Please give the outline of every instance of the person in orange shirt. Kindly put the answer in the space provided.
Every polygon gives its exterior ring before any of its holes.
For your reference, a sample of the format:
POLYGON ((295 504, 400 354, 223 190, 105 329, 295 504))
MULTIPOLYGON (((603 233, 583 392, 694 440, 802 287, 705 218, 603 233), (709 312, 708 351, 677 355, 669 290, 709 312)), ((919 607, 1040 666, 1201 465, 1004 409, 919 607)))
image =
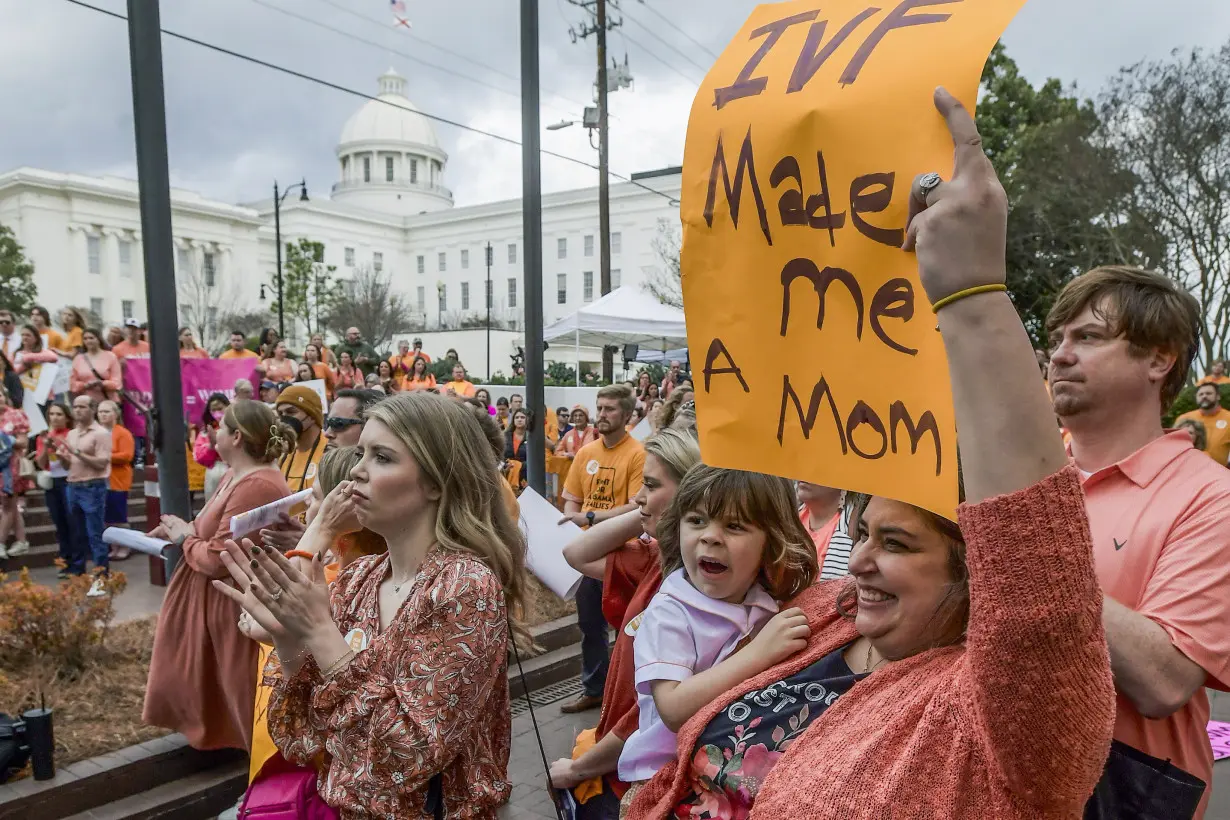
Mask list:
MULTIPOLYGON (((1230 516, 1230 472, 1194 449, 1187 431, 1165 432, 1159 416, 1186 384, 1189 365, 1199 344, 1200 306, 1192 296, 1162 274, 1111 265, 1074 278, 1058 296, 1046 321, 1052 352, 1049 371, 1055 413, 1071 435, 1070 456, 1081 472, 1098 582, 1104 594, 1102 617, 1118 699, 1115 741, 1160 761, 1167 761, 1207 785, 1212 778, 1212 753, 1206 729, 1211 710, 1205 687, 1230 690, 1230 541, 1225 532, 1230 516)), ((1158 805, 1180 805, 1185 795, 1153 792, 1158 805)), ((1112 774, 1125 757, 1114 745, 1107 768, 1112 774)), ((1195 818, 1201 817, 1208 802, 1209 789, 1205 786, 1195 818)))
POLYGON ((82 350, 82 336, 86 324, 84 316, 79 309, 71 307, 64 307, 60 314, 61 323, 64 330, 64 334, 61 340, 61 346, 55 348, 62 353, 74 355, 82 350))
POLYGON ((1230 376, 1227 376, 1226 369, 1226 363, 1220 360, 1216 360, 1211 363, 1210 373, 1200 380, 1199 384, 1209 384, 1220 385, 1230 383, 1230 376))
POLYGON ((149 357, 149 343, 141 339, 140 325, 136 320, 130 318, 125 321, 125 340, 113 346, 111 352, 121 361, 128 358, 149 357))
POLYGON ((30 311, 30 321, 36 330, 44 339, 44 347, 51 349, 59 350, 63 348, 64 342, 63 336, 51 325, 50 315, 46 308, 36 305, 30 311))
POLYGON ((1203 426, 1206 434, 1205 453, 1221 466, 1226 467, 1230 459, 1230 412, 1220 404, 1220 396, 1217 384, 1210 382, 1206 382, 1198 386, 1195 397, 1198 409, 1179 416, 1176 422, 1195 421, 1203 426))
MULTIPOLYGON (((98 405, 98 423, 112 434, 111 467, 108 490, 104 506, 104 524, 108 527, 115 526, 128 527, 128 499, 133 479, 133 465, 135 454, 135 438, 120 422, 120 411, 117 403, 108 399, 98 405)), ((131 550, 112 546, 109 556, 110 560, 122 560, 129 557, 131 550)))
POLYGON ((410 352, 410 346, 407 341, 403 340, 398 343, 398 352, 390 356, 388 360, 393 372, 393 381, 396 390, 406 389, 405 381, 411 376, 416 355, 410 352))
POLYGON ((453 380, 444 385, 443 391, 447 393, 451 393, 456 396, 464 398, 473 396, 475 391, 475 386, 466 377, 466 372, 464 366, 458 363, 453 366, 452 371, 453 380))
POLYGON ((285 341, 277 341, 274 346, 272 357, 262 360, 257 370, 263 373, 265 379, 280 383, 292 382, 296 376, 297 362, 288 356, 288 349, 285 341))
POLYGON ((416 357, 412 364, 410 377, 404 383, 405 389, 414 390, 431 390, 436 388, 437 384, 435 377, 428 370, 428 363, 423 357, 416 357))
POLYGON ((339 365, 336 354, 324 344, 323 334, 319 333, 315 333, 309 339, 310 343, 316 346, 321 352, 323 362, 331 368, 335 368, 339 365))
POLYGON ((309 364, 315 378, 324 380, 327 398, 332 401, 335 392, 334 375, 332 370, 322 359, 323 354, 320 348, 312 342, 305 347, 303 364, 309 364))
POLYGON ((179 344, 180 350, 179 354, 181 359, 205 359, 210 358, 208 352, 202 347, 197 344, 192 330, 188 327, 181 327, 179 331, 179 344))
POLYGON ((218 360, 248 359, 258 359, 258 354, 246 348, 246 338, 243 333, 236 331, 232 331, 229 336, 228 347, 218 356, 218 360))
POLYGON ((83 332, 83 341, 84 351, 74 358, 70 375, 70 390, 76 395, 89 395, 93 401, 98 402, 108 399, 115 400, 122 385, 122 372, 118 358, 110 351, 104 348, 99 330, 91 328, 83 332))
POLYGON ((570 416, 571 429, 564 433, 555 449, 555 454, 573 461, 577 453, 582 447, 595 441, 600 437, 596 428, 590 425, 588 409, 581 404, 577 404, 572 408, 570 416))
POLYGON ((422 351, 422 345, 423 343, 421 338, 417 337, 413 339, 413 348, 412 355, 424 359, 429 365, 432 361, 432 357, 422 351))

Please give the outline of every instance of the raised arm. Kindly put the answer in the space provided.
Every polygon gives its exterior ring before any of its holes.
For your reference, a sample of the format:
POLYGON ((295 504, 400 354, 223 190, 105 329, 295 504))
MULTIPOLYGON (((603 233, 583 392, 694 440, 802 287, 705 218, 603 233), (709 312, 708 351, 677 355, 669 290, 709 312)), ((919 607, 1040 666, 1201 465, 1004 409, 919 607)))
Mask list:
POLYGON ((921 281, 933 305, 939 303, 938 322, 948 356, 967 500, 959 515, 969 566, 970 608, 964 688, 955 704, 985 740, 987 758, 1010 790, 1045 816, 1085 800, 1101 772, 1113 729, 1115 702, 1101 620, 1101 596, 1093 570, 1091 541, 1078 476, 1068 464, 1026 333, 1004 289, 1007 201, 969 113, 948 92, 938 90, 935 104, 947 121, 956 148, 953 179, 925 190, 915 180, 906 245, 917 250, 921 281))
POLYGON ((579 535, 564 548, 563 555, 570 566, 587 576, 600 580, 604 578, 606 556, 630 540, 642 534, 644 530, 639 510, 633 510, 597 524, 579 535))

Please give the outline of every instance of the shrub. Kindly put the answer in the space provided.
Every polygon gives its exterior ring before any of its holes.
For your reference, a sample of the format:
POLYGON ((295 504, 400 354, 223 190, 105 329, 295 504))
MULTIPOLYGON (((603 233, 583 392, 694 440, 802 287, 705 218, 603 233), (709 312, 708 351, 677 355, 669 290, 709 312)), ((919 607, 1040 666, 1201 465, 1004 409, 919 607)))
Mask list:
POLYGON ((63 581, 54 589, 35 583, 24 568, 17 581, 9 582, 6 575, 0 572, 0 668, 11 670, 39 668, 45 681, 58 677, 76 678, 89 666, 103 646, 114 615, 113 597, 126 587, 126 579, 123 573, 113 573, 104 581, 109 594, 91 599, 86 594, 94 579, 86 574, 63 581))

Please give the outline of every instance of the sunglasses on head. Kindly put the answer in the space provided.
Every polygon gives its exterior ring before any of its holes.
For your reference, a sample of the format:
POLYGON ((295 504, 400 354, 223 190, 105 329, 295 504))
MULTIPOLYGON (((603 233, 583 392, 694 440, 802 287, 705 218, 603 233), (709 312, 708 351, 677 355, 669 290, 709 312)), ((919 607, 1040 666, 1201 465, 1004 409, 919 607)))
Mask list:
POLYGON ((351 426, 360 425, 364 423, 362 419, 334 417, 330 417, 325 420, 325 427, 336 432, 344 430, 351 426))

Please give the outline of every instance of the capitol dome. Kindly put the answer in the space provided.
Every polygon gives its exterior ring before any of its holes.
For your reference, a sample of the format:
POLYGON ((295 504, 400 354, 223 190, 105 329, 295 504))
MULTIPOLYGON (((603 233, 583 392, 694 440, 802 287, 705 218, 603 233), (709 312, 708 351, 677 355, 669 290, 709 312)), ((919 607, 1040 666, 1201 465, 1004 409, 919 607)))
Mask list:
POLYGON ((442 150, 430 120, 419 112, 406 96, 406 80, 391 68, 379 80, 379 95, 356 111, 344 125, 337 149, 341 179, 333 188, 333 200, 385 213, 408 215, 452 207, 452 194, 442 183, 448 155, 442 150))

